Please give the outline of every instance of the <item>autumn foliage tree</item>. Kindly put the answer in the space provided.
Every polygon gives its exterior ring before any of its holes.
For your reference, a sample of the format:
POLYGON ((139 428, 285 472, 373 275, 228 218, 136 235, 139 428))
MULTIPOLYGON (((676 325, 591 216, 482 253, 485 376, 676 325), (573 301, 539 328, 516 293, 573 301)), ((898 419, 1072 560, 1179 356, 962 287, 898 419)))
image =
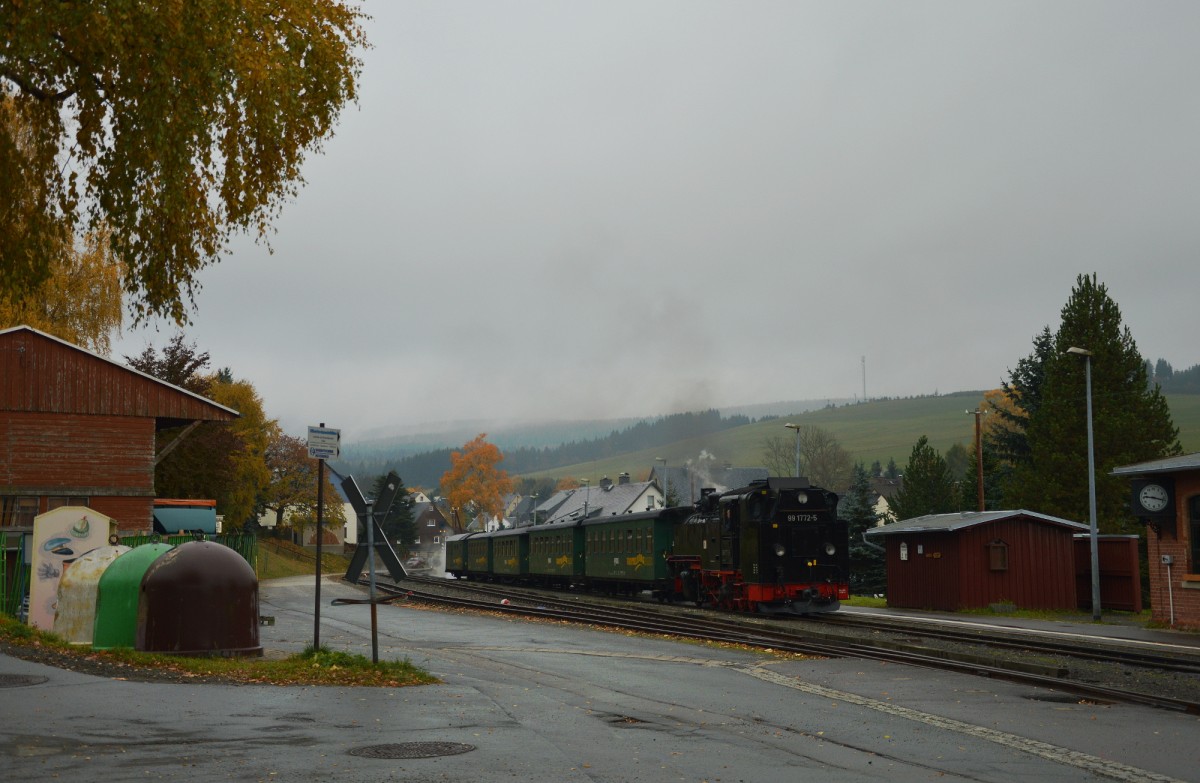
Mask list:
MULTIPOLYGON (((264 457, 270 480, 260 491, 258 505, 263 512, 274 514, 276 529, 290 528, 299 529, 316 525, 317 518, 318 486, 318 461, 308 456, 308 445, 305 440, 285 433, 276 426, 273 430, 264 457)), ((323 528, 329 530, 342 527, 346 521, 340 497, 331 480, 332 473, 325 472, 324 502, 321 515, 323 528)))
POLYGON ((122 300, 120 266, 112 256, 107 243, 107 235, 101 233, 88 236, 80 248, 65 248, 52 262, 46 282, 21 296, 0 296, 0 328, 26 325, 104 355, 109 354, 112 339, 119 331, 122 324, 122 300))
POLYGON ((255 519, 259 495, 269 483, 271 475, 266 463, 267 448, 278 425, 266 416, 261 400, 250 381, 233 379, 229 372, 204 373, 210 358, 178 333, 160 353, 150 346, 138 357, 125 357, 130 367, 205 397, 240 413, 234 422, 206 422, 190 433, 183 427, 164 430, 156 435, 156 450, 161 451, 175 439, 184 438, 155 468, 155 492, 160 497, 216 499, 218 514, 223 514, 229 527, 240 527, 255 519))
POLYGON ((43 285, 76 237, 107 227, 115 255, 125 266, 124 287, 136 317, 163 316, 183 323, 199 270, 217 261, 231 237, 245 232, 265 238, 271 221, 300 188, 302 161, 331 135, 343 106, 356 98, 362 51, 367 45, 360 10, 340 0, 206 0, 202 2, 149 3, 29 1, 0 3, 0 98, 10 101, 19 123, 0 123, 0 291, 23 295, 43 285))
MULTIPOLYGON (((30 202, 30 193, 24 192, 13 197, 0 199, 0 328, 27 325, 70 342, 107 355, 114 333, 119 331, 122 321, 121 265, 112 253, 107 230, 94 231, 79 239, 73 236, 59 216, 39 214, 30 202), (20 259, 3 252, 5 238, 29 233, 36 234, 39 248, 49 249, 50 260, 42 283, 13 290, 4 283, 14 267, 20 268, 20 259)), ((0 91, 0 160, 24 160, 34 153, 35 141, 33 124, 19 109, 17 102, 0 91)))
POLYGON ((440 484, 442 493, 452 509, 469 510, 477 519, 502 518, 504 510, 504 497, 513 491, 513 481, 506 472, 497 466, 504 458, 498 447, 486 441, 486 432, 464 445, 462 451, 454 451, 451 455, 451 468, 443 474, 440 484))

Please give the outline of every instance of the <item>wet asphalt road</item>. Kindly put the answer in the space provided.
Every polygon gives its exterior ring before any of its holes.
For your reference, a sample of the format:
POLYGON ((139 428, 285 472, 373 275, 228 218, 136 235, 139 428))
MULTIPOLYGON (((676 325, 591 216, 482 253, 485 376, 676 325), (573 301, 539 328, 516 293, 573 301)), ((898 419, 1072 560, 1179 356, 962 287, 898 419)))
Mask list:
MULTIPOLYGON (((1054 692, 963 676, 850 660, 793 661, 754 653, 543 623, 384 606, 378 611, 380 657, 407 658, 442 678, 442 685, 395 689, 149 684, 96 678, 0 656, 0 675, 46 677, 46 682, 0 688, 0 767, 3 780, 372 781, 744 781, 756 783, 775 781, 1159 781, 1200 779, 1200 718, 1130 706, 1081 704, 1054 692), (375 758, 350 754, 462 749, 469 752, 425 758, 375 758)), ((311 578, 263 583, 261 613, 275 617, 275 625, 262 627, 262 643, 269 655, 298 651, 312 641, 314 592, 311 578)), ((330 605, 333 597, 361 597, 363 591, 332 579, 322 584, 322 644, 370 656, 369 608, 330 605)))

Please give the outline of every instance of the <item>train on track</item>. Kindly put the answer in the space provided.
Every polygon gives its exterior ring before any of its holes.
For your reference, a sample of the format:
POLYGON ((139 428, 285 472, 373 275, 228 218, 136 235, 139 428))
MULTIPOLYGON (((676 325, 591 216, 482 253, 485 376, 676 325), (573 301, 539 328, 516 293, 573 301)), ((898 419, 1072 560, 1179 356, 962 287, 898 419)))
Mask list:
POLYGON ((696 506, 665 508, 638 513, 575 519, 546 524, 455 535, 446 540, 446 571, 458 578, 518 583, 563 589, 585 589, 627 596, 648 591, 657 599, 746 612, 803 614, 836 611, 849 594, 848 523, 837 518, 837 495, 796 478, 770 478, 728 491, 705 490, 696 506))

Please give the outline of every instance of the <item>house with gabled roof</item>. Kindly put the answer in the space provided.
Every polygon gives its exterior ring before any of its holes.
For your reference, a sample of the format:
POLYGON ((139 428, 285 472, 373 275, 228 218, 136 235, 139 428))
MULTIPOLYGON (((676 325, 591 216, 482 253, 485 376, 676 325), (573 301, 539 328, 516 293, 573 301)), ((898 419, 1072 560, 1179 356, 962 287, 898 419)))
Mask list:
POLYGON ((589 486, 557 492, 537 507, 538 524, 547 524, 572 519, 591 518, 639 512, 661 507, 663 496, 655 482, 631 482, 627 473, 622 473, 616 484, 606 476, 595 487, 589 486))

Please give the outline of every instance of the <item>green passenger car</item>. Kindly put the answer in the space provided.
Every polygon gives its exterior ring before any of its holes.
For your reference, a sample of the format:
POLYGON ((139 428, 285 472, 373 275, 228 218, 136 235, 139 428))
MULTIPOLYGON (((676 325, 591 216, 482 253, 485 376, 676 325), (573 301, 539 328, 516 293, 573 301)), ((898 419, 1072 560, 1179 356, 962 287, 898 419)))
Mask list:
POLYGON ((492 563, 492 574, 501 577, 523 577, 529 574, 529 541, 528 528, 515 528, 496 531, 487 535, 491 541, 492 563))
POLYGON ((540 525, 524 528, 529 531, 530 561, 529 572, 537 581, 563 587, 582 580, 585 574, 584 532, 579 520, 570 520, 547 525, 540 525))
POLYGON ((493 563, 492 540, 491 535, 484 533, 474 533, 466 541, 466 555, 465 572, 468 578, 483 579, 489 579, 492 574, 493 563))
POLYGON ((690 509, 678 508, 592 519, 582 523, 587 564, 586 575, 591 582, 602 585, 611 584, 623 590, 662 588, 671 578, 665 557, 672 547, 672 533, 674 525, 690 514, 690 509))
POLYGON ((456 577, 461 577, 465 575, 467 570, 467 541, 474 534, 470 533, 451 535, 446 540, 446 571, 456 577))

